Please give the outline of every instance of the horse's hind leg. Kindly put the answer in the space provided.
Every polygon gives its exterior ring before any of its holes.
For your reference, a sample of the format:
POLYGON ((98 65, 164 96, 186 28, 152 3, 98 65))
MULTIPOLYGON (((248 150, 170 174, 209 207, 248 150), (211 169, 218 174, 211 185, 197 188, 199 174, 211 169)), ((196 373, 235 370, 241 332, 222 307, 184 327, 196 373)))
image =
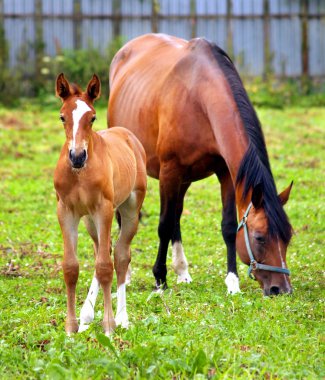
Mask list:
POLYGON ((236 261, 236 241, 237 223, 235 193, 232 181, 228 170, 227 173, 223 173, 223 175, 219 175, 219 179, 221 186, 221 192, 223 209, 222 214, 222 232, 225 243, 227 247, 227 276, 225 280, 227 287, 228 293, 233 294, 240 292, 236 261))
POLYGON ((183 209, 184 199, 186 193, 191 183, 181 185, 176 205, 175 222, 174 231, 172 237, 172 255, 173 267, 175 272, 178 276, 177 283, 181 283, 183 282, 188 283, 192 281, 192 279, 188 271, 188 263, 184 253, 182 242, 181 235, 180 221, 183 209))
POLYGON ((159 181, 160 191, 160 218, 158 230, 159 240, 160 238, 158 253, 153 269, 153 273, 156 280, 156 287, 165 289, 167 287, 167 283, 166 279, 167 273, 166 261, 169 242, 172 238, 174 232, 176 216, 176 210, 178 198, 181 186, 181 182, 182 174, 177 166, 171 162, 161 164, 160 169, 159 181))
POLYGON ((128 326, 128 318, 126 306, 126 286, 128 269, 131 259, 130 244, 137 230, 139 219, 139 214, 144 197, 145 191, 139 189, 133 191, 128 199, 123 204, 119 206, 118 211, 121 221, 120 234, 114 250, 114 263, 117 276, 117 310, 115 320, 117 325, 120 325, 126 329, 128 326))
MULTIPOLYGON (((98 279, 97 280, 95 272, 94 274, 91 285, 86 299, 81 309, 80 314, 80 323, 78 332, 84 331, 89 327, 88 324, 93 321, 94 317, 94 309, 97 297, 100 287, 98 279)), ((94 254, 96 258, 98 249, 98 235, 97 230, 94 223, 91 218, 92 217, 86 216, 84 220, 86 227, 94 243, 94 254)))

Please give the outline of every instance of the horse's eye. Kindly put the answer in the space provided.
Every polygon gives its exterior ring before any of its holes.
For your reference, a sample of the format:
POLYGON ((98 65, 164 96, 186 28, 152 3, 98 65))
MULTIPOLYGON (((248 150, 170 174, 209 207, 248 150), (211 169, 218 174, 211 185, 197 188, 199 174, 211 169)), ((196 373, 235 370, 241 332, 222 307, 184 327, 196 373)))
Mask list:
POLYGON ((258 235, 259 236, 255 236, 255 238, 258 243, 262 245, 265 244, 265 240, 266 241, 264 236, 258 235))
POLYGON ((91 123, 92 123, 97 119, 95 114, 91 119, 91 123))
POLYGON ((63 115, 60 115, 60 119, 62 122, 63 124, 65 121, 65 119, 63 115))

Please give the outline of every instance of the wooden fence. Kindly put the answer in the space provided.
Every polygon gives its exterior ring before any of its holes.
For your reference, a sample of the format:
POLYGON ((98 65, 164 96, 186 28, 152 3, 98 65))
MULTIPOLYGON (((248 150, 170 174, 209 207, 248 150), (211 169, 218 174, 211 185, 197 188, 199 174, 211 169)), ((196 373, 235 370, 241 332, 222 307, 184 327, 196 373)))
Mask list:
POLYGON ((16 64, 19 53, 24 46, 29 46, 29 58, 34 59, 37 70, 39 58, 45 55, 53 56, 61 49, 87 49, 90 44, 103 51, 115 37, 122 35, 127 40, 144 33, 153 32, 162 32, 176 35, 187 39, 198 36, 203 36, 215 42, 229 53, 234 59, 241 72, 248 75, 262 75, 271 72, 279 76, 297 77, 302 75, 316 77, 325 75, 325 0, 0 0, 0 23, 3 27, 9 46, 11 67, 16 64))

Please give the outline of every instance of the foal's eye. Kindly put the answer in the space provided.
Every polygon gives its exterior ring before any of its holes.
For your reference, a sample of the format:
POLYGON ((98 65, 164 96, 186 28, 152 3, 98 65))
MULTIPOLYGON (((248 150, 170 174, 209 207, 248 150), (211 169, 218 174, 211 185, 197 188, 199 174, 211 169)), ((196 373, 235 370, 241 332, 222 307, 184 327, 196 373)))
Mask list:
POLYGON ((66 122, 65 121, 65 119, 63 115, 59 115, 61 116, 59 117, 62 123, 66 122))
POLYGON ((92 123, 97 119, 95 114, 91 119, 91 123, 92 123))

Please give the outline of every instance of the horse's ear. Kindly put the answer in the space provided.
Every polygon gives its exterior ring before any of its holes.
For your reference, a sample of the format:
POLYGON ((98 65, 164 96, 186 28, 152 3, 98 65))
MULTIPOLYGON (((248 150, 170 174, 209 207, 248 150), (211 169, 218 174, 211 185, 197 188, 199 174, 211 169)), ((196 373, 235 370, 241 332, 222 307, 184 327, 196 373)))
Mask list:
POLYGON ((87 87, 87 91, 86 91, 89 98, 93 101, 94 101, 100 97, 101 89, 101 84, 99 79, 97 75, 95 74, 93 74, 93 76, 91 80, 89 82, 87 87))
POLYGON ((282 192, 281 192, 278 196, 282 205, 285 205, 287 202, 289 198, 291 190, 293 185, 293 180, 290 185, 282 192))
POLYGON ((71 95, 71 91, 69 83, 65 77, 63 73, 62 73, 60 74, 59 74, 56 80, 56 96, 60 97, 63 101, 71 95))
POLYGON ((260 182, 260 184, 257 184, 253 189, 252 194, 251 201, 255 209, 257 209, 261 207, 263 202, 263 186, 260 182))

